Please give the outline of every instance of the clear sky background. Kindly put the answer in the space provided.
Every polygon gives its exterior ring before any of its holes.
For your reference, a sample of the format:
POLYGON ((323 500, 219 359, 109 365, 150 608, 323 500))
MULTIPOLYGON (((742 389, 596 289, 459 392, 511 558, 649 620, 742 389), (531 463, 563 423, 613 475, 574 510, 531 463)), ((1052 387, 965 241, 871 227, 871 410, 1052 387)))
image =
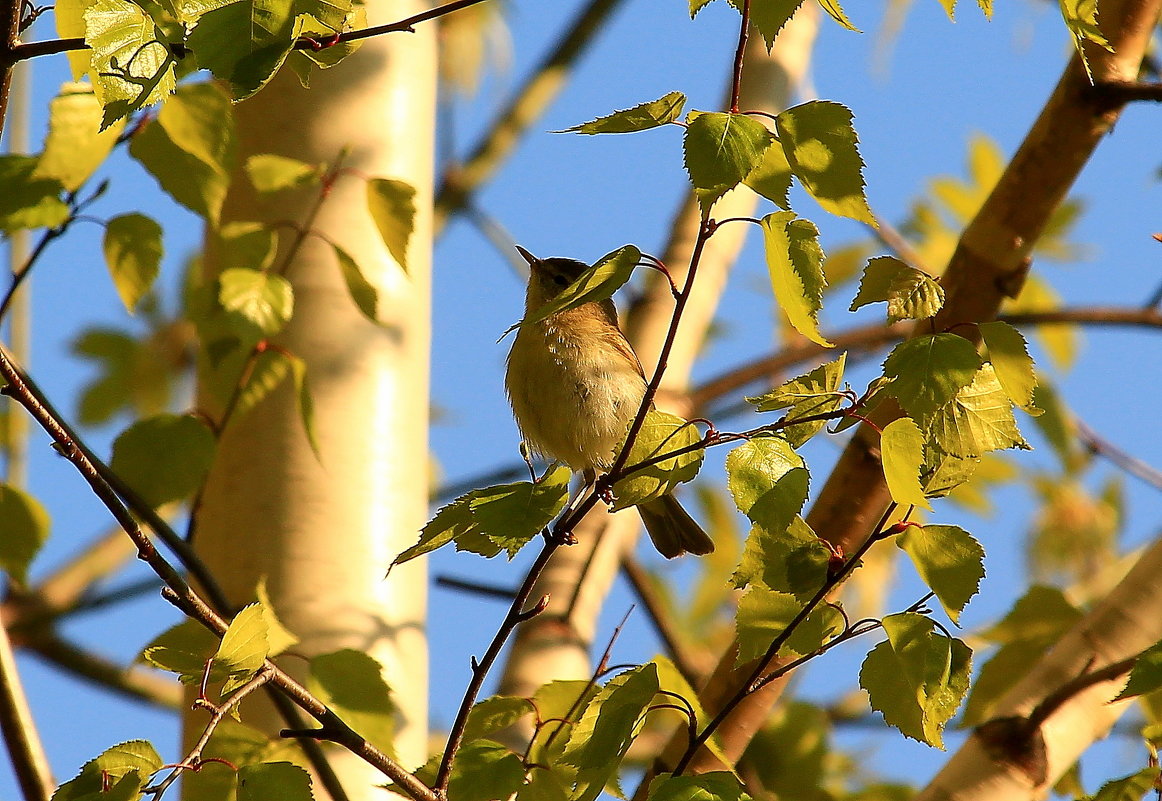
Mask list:
MULTIPOLYGON (((678 127, 629 136, 586 137, 548 133, 679 89, 690 97, 688 108, 715 109, 721 101, 737 32, 737 15, 720 0, 690 22, 684 0, 627 0, 600 36, 559 99, 477 201, 480 207, 534 253, 591 260, 627 242, 658 254, 685 185, 678 127)), ((865 34, 852 33, 824 18, 810 77, 810 96, 838 101, 852 108, 865 162, 869 201, 878 216, 899 222, 932 175, 964 175, 968 140, 979 132, 1011 155, 1059 76, 1071 48, 1054 3, 998 0, 991 23, 967 0, 952 24, 936 0, 915 0, 901 35, 883 55, 883 3, 849 3, 848 13, 865 34)), ((431 437, 442 477, 453 483, 514 462, 518 438, 503 396, 504 344, 495 340, 521 313, 524 286, 501 255, 466 221, 453 221, 435 248, 433 402, 441 411, 431 437)), ((1036 265, 1070 304, 1141 305, 1162 280, 1162 247, 1149 236, 1162 229, 1157 107, 1130 107, 1075 187, 1087 210, 1070 238, 1089 247, 1084 262, 1036 265)), ((99 226, 83 224, 50 251, 35 276, 33 373, 61 408, 72 411, 77 391, 91 376, 91 368, 70 354, 69 343, 84 327, 128 324, 102 263, 99 226)), ((1105 437, 1153 465, 1162 465, 1157 419, 1162 332, 1089 331, 1072 373, 1055 376, 1073 409, 1105 437)), ((20 667, 58 780, 69 779, 86 759, 127 738, 150 738, 168 759, 178 756, 172 716, 109 696, 21 656, 20 667)), ((1034 511, 1027 490, 1014 486, 995 494, 996 514, 986 521, 941 503, 933 519, 964 525, 985 543, 989 576, 962 619, 967 630, 995 618, 1025 591, 1023 541, 1034 511)), ((511 71, 488 76, 476 98, 456 102, 442 147, 463 154, 581 3, 511 0, 506 6, 513 47, 511 71)), ((469 674, 469 655, 481 653, 503 613, 502 605, 435 588, 431 597, 433 724, 448 724, 469 674)), ((723 336, 710 346, 695 376, 705 378, 771 349, 772 305, 758 238, 752 235, 722 305, 723 336)), ((111 522, 74 473, 39 437, 34 440, 31 489, 53 514, 53 538, 34 566, 39 576, 111 522)), ((166 301, 172 304, 180 266, 200 240, 200 221, 166 200, 140 168, 119 155, 104 169, 114 188, 91 212, 102 217, 140 209, 160 219, 166 231, 166 301)), ((152 594, 104 613, 76 617, 64 626, 68 635, 99 651, 123 660, 177 618, 168 605, 152 594)), ((872 770, 888 778, 922 783, 947 757, 888 730, 860 729, 841 734, 872 770)), ((868 639, 819 661, 798 689, 810 698, 832 698, 855 686, 858 662, 875 641, 868 639)), ((1123 545, 1130 549, 1156 535, 1162 516, 1159 492, 1127 477, 1123 545)), ((430 559, 431 574, 472 577, 502 585, 517 585, 526 559, 510 563, 446 551, 430 559)), ((1142 765, 1142 751, 1129 739, 1114 740, 1097 750, 1086 766, 1088 785, 1142 765)), ((860 226, 826 215, 799 193, 795 210, 819 224, 825 250, 867 236, 860 226)), ((44 104, 65 77, 63 57, 35 62, 34 143, 42 136, 44 104)), ((657 648, 642 612, 633 613, 614 661, 647 660, 657 648)), ((847 313, 855 285, 834 292, 824 315, 825 332, 874 320, 882 308, 847 313)), ((1023 473, 1055 469, 1055 458, 1025 418, 1021 425, 1038 450, 1015 457, 1023 473)), ((812 450, 813 485, 818 487, 841 443, 830 441, 812 450)), ((621 586, 609 605, 601 643, 634 601, 621 586)), ((891 598, 900 609, 923 593, 905 568, 891 598)), ((88 435, 101 453, 127 420, 88 435)), ((0 799, 19 797, 12 775, 0 766, 0 799)), ((1089 472, 1089 484, 1099 486, 1116 470, 1100 463, 1089 472)), ((707 459, 709 480, 720 480, 723 450, 707 459)), ((661 566, 682 582, 692 573, 688 563, 661 566)), ((135 563, 117 581, 141 580, 148 572, 135 563)), ((867 382, 880 360, 849 378, 867 382)), ((52 27, 41 22, 31 38, 49 38, 52 27)), ((1035 345, 1039 365, 1053 372, 1035 345)))

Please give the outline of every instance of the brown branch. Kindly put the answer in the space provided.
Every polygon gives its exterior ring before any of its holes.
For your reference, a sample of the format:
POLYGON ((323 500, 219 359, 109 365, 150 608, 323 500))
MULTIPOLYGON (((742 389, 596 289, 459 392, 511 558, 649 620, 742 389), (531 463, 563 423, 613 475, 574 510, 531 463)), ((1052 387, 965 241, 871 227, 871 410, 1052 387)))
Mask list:
POLYGON ((25 801, 48 801, 55 786, 44 750, 29 707, 16 666, 12 646, 5 628, 0 626, 0 729, 19 785, 25 801))
MULTIPOLYGON (((296 40, 292 46, 296 50, 321 50, 341 43, 360 40, 387 33, 402 32, 413 32, 416 24, 434 19, 485 1, 481 0, 456 0, 441 6, 436 7, 396 22, 342 33, 326 40, 304 37, 296 40)), ((6 58, 0 58, 0 64, 9 60, 13 63, 36 57, 90 48, 84 38, 77 37, 25 43, 12 43, 6 58)), ((184 48, 176 44, 166 43, 176 57, 184 56, 184 48)), ((21 3, 16 0, 16 7, 21 3)))
POLYGON ((567 31, 517 91, 464 161, 445 170, 435 197, 433 224, 434 231, 440 232, 449 216, 468 204, 473 194, 499 167, 510 154, 533 121, 543 114, 564 85, 567 74, 602 27, 607 17, 624 0, 592 0, 568 26, 567 31))
MULTIPOLYGON (((0 391, 17 401, 51 437, 58 451, 73 464, 94 493, 136 545, 139 558, 146 562, 166 585, 162 593, 188 615, 197 620, 220 637, 225 633, 229 623, 193 590, 180 574, 158 551, 111 485, 106 481, 85 452, 28 387, 22 371, 13 363, 6 349, 0 346, 0 374, 8 382, 0 391)), ((271 672, 271 683, 321 723, 329 739, 342 745, 392 779, 402 791, 418 801, 439 801, 436 795, 413 775, 350 728, 340 717, 268 659, 265 664, 271 672)))
POLYGON ((9 97, 12 84, 12 71, 19 59, 16 55, 16 50, 19 44, 20 25, 23 5, 22 0, 0 0, 0 137, 2 137, 7 116, 9 97))
POLYGON ((1094 85, 1093 90, 1099 97, 1117 106, 1136 101, 1143 101, 1162 102, 1162 83, 1156 82, 1126 81, 1101 81, 1094 85))
POLYGON ((1144 481, 1157 489, 1162 490, 1162 471, 1132 456, 1099 435, 1083 421, 1074 416, 1072 421, 1077 431, 1077 435, 1091 452, 1106 459, 1124 471, 1144 481))

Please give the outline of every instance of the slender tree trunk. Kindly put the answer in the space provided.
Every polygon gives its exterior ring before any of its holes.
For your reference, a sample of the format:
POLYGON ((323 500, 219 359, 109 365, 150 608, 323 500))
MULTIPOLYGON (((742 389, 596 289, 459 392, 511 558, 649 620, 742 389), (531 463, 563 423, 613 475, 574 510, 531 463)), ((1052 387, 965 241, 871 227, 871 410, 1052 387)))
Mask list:
MULTIPOLYGON (((319 455, 310 448, 289 381, 224 433, 199 511, 194 544, 236 604, 252 599, 256 582, 265 576, 275 610, 302 642, 294 650, 309 655, 350 648, 367 652, 381 663, 398 709, 396 752, 404 766, 420 765, 427 756, 426 566, 418 559, 385 576, 389 562, 413 542, 426 519, 428 496, 428 384, 432 170, 435 70, 433 26, 425 24, 416 30, 367 41, 359 52, 334 69, 315 73, 309 93, 286 71, 270 86, 235 108, 242 159, 253 153, 276 153, 314 163, 334 163, 345 148, 348 173, 338 178, 312 229, 349 251, 379 292, 379 327, 363 318, 350 298, 329 244, 322 237, 308 236, 287 274, 295 289, 295 316, 276 343, 307 362, 319 455), (413 185, 417 212, 405 273, 390 257, 366 211, 365 178, 387 176, 413 185)), ((318 193, 304 192, 274 201, 256 198, 242 177, 236 176, 222 220, 302 221, 318 193)), ((352 799, 382 797, 383 778, 347 754, 336 758, 339 774, 352 799)), ((394 21, 428 7, 417 0, 400 0, 367 8, 373 24, 394 21)), ((283 666, 301 676, 303 661, 291 658, 283 666)), ((267 708, 266 727, 275 731, 281 725, 267 708)), ((186 730, 198 729, 204 722, 193 712, 186 730)))

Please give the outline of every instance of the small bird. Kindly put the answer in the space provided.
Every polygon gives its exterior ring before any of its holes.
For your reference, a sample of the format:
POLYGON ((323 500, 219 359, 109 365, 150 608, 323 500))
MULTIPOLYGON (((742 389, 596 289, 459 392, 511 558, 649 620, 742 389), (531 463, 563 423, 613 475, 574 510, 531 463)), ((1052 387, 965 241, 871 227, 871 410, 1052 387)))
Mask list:
MULTIPOLYGON (((556 313, 541 322, 520 326, 507 360, 506 389, 519 428, 529 448, 542 456, 562 462, 581 474, 588 485, 594 482, 598 473, 609 470, 643 399, 647 385, 639 359, 619 328, 613 300, 606 299, 556 313)), ((637 506, 654 546, 669 559, 685 553, 706 554, 713 551, 715 544, 671 494, 637 506)), ((566 258, 538 259, 520 246, 516 247, 531 269, 526 299, 526 315, 534 312, 559 294, 589 268, 583 262, 566 258)))

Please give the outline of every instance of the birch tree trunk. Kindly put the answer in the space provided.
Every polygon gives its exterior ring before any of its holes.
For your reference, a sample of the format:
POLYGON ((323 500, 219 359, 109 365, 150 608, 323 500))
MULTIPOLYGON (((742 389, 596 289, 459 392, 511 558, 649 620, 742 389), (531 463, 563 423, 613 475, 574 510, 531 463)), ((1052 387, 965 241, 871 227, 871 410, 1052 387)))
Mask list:
MULTIPOLYGON (((277 614, 302 641, 294 650, 309 656, 349 648, 367 652, 381 663, 398 710, 396 751, 403 765, 414 768, 427 757, 426 567, 420 558, 385 575, 392 558, 413 543, 427 513, 431 214, 436 73, 434 27, 426 25, 407 32, 368 40, 359 52, 331 70, 316 73, 309 92, 286 70, 267 88, 235 108, 242 164, 249 153, 275 153, 313 163, 333 163, 346 148, 349 174, 340 177, 322 206, 313 230, 327 237, 308 236, 287 272, 295 291, 295 315, 276 343, 307 362, 319 455, 312 452, 288 381, 224 433, 197 517, 195 547, 236 604, 252 599, 256 582, 264 576, 277 614), (366 209, 365 178, 397 178, 415 187, 417 212, 405 272, 391 259, 366 209), (378 292, 380 327, 363 318, 351 299, 327 239, 343 247, 359 263, 378 292)), ((302 221, 318 190, 260 201, 238 175, 223 210, 223 220, 302 221)), ((333 762, 352 800, 384 796, 382 777, 349 754, 338 754, 333 762)), ((369 5, 370 25, 393 21, 428 8, 418 0, 369 5)), ((270 708, 244 717, 252 725, 264 715, 267 729, 281 727, 270 708)), ((301 676, 303 660, 290 658, 282 666, 301 676)))

